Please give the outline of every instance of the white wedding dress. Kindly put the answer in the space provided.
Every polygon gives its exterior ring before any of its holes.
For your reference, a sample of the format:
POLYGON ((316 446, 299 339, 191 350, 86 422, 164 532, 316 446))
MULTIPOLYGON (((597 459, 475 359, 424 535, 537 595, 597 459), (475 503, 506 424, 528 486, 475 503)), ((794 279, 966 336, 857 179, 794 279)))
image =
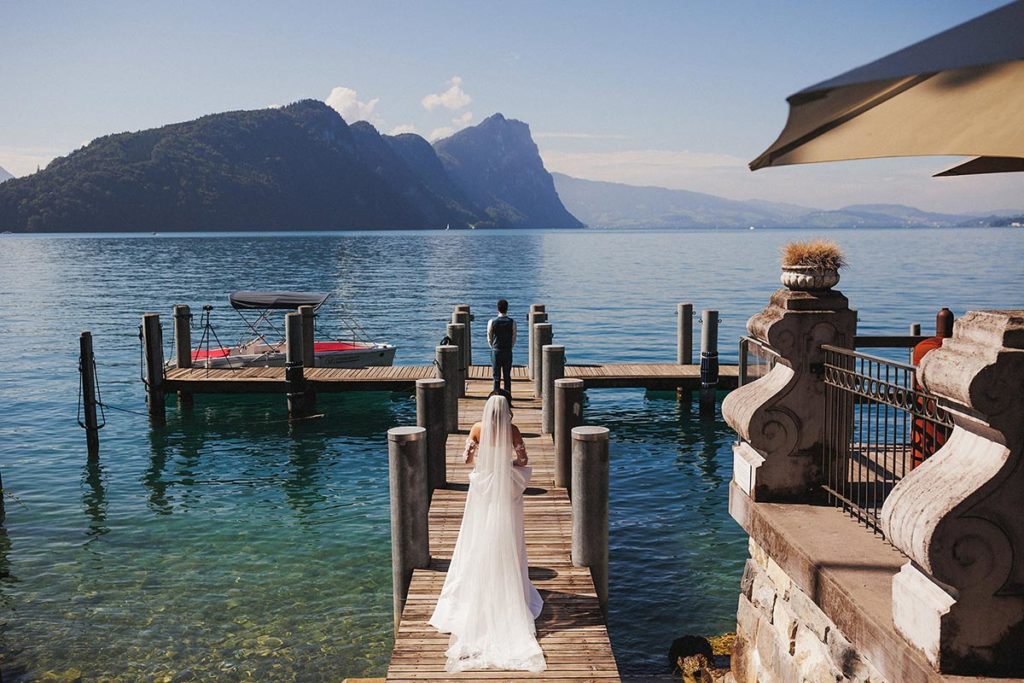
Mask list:
POLYGON ((480 669, 542 671, 547 667, 543 653, 536 639, 535 620, 542 608, 543 601, 529 579, 523 523, 523 494, 531 473, 531 468, 513 466, 514 453, 509 405, 503 396, 492 396, 485 405, 475 467, 471 474, 463 519, 447 576, 430 624, 440 630, 451 634, 447 655, 446 672, 480 669))

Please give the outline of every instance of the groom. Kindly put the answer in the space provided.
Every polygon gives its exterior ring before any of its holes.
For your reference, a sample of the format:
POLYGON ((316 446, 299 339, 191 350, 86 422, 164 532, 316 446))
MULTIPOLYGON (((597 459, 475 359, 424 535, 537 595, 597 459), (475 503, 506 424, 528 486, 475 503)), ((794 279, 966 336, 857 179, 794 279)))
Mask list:
POLYGON ((506 299, 500 299, 497 303, 498 316, 489 320, 487 328, 487 339, 492 351, 492 373, 494 384, 493 390, 498 391, 503 378, 505 391, 511 394, 511 371, 513 358, 512 352, 516 339, 516 322, 507 315, 508 303, 506 299))

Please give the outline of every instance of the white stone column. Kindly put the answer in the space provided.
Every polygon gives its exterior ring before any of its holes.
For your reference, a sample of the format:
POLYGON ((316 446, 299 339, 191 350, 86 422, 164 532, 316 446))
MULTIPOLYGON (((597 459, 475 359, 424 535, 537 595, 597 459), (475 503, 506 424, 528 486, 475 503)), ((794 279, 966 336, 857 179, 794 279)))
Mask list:
POLYGON ((898 483, 882 507, 881 526, 889 541, 912 559, 893 580, 893 620, 898 630, 944 673, 1024 676, 1024 461, 1024 311, 971 311, 955 323, 953 336, 922 360, 918 380, 952 415, 955 428, 942 448, 898 483))
POLYGON ((837 290, 796 291, 784 288, 773 293, 768 307, 748 321, 748 333, 780 354, 779 362, 766 375, 731 392, 722 403, 723 418, 743 439, 734 448, 734 481, 748 496, 757 501, 804 500, 818 492, 821 482, 825 406, 823 372, 824 353, 820 347, 825 344, 851 348, 856 330, 856 312, 850 309, 846 297, 837 290))

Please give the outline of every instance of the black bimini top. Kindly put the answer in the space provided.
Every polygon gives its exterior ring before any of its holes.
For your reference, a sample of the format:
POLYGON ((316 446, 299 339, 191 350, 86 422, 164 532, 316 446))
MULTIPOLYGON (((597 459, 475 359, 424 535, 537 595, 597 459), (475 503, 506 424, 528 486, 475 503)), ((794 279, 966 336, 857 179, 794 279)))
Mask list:
POLYGON ((236 291, 229 294, 229 300, 232 307, 236 309, 257 309, 261 310, 276 309, 295 309, 300 306, 307 305, 318 307, 326 301, 330 294, 321 292, 305 292, 283 291, 271 292, 249 291, 236 291))

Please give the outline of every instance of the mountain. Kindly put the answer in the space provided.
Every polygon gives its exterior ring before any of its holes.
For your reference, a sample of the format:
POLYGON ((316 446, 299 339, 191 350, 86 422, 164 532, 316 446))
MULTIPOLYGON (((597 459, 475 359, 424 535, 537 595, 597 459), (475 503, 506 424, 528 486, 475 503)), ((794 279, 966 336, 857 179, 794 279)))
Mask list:
POLYGON ((280 108, 220 113, 144 131, 104 136, 47 166, 43 171, 0 185, 0 228, 14 231, 247 230, 298 230, 462 227, 479 223, 494 227, 520 227, 556 205, 568 218, 551 225, 580 225, 562 207, 524 123, 504 122, 526 131, 525 139, 518 135, 513 146, 503 125, 462 132, 478 144, 480 156, 464 155, 454 144, 453 162, 497 169, 487 180, 466 185, 449 175, 431 144, 415 135, 383 136, 365 121, 348 125, 336 111, 319 101, 305 100, 280 108), (532 194, 510 191, 510 177, 548 178, 549 192, 532 194))
POLYGON ((6 181, 14 178, 14 176, 7 171, 2 167, 0 167, 0 184, 6 181))
POLYGON ((576 228, 584 226, 563 205, 550 174, 546 171, 527 124, 513 119, 507 119, 499 113, 487 118, 475 127, 467 128, 433 144, 434 148, 451 179, 463 189, 474 204, 483 207, 493 224, 517 227, 576 228))
POLYGON ((967 215, 927 212, 908 206, 892 204, 869 204, 853 205, 834 210, 825 210, 762 200, 733 200, 698 192, 585 180, 554 172, 555 185, 568 210, 592 227, 632 228, 637 227, 672 228, 703 227, 719 228, 772 227, 938 227, 995 225, 1017 212, 994 212, 967 215))

